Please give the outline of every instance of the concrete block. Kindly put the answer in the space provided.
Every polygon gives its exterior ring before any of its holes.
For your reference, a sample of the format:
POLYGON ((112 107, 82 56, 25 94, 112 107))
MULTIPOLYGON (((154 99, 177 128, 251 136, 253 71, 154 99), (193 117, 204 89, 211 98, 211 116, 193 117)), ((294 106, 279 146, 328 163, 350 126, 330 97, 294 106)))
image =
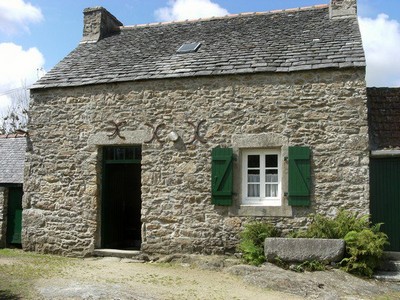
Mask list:
POLYGON ((316 260, 320 261, 337 262, 343 258, 345 250, 345 244, 344 240, 338 239, 318 239, 296 238, 266 238, 264 248, 266 258, 270 261, 278 257, 284 261, 293 262, 299 262, 316 260))

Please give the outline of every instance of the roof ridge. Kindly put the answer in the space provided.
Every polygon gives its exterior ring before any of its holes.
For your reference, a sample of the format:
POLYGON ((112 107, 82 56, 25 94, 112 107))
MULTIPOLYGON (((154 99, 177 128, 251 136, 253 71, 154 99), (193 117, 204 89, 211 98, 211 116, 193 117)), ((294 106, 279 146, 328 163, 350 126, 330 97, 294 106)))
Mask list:
POLYGON ((29 136, 27 132, 15 132, 17 133, 12 133, 4 134, 0 135, 0 139, 4 139, 17 138, 21 138, 29 136))
POLYGON ((205 18, 191 19, 174 21, 158 22, 141 24, 121 26, 120 27, 121 30, 127 30, 142 27, 159 26, 163 26, 173 24, 180 24, 198 22, 217 20, 239 17, 244 16, 261 15, 265 15, 279 13, 286 13, 302 11, 308 10, 328 8, 330 6, 327 4, 316 5, 303 7, 285 9, 265 11, 263 12, 249 12, 234 14, 227 14, 229 15, 214 17, 216 16, 205 18))

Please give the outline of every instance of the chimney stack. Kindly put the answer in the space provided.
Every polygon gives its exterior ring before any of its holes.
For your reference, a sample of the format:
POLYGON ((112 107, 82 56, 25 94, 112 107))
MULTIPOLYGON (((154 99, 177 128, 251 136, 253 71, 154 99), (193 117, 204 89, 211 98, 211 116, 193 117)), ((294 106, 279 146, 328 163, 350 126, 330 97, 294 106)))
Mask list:
POLYGON ((330 18, 333 19, 338 18, 342 18, 355 17, 357 14, 357 0, 331 0, 330 5, 330 18))
POLYGON ((119 31, 119 27, 124 25, 121 22, 104 8, 102 7, 93 7, 91 8, 87 8, 83 10, 84 16, 84 20, 83 37, 80 43, 94 43, 111 34, 119 31))

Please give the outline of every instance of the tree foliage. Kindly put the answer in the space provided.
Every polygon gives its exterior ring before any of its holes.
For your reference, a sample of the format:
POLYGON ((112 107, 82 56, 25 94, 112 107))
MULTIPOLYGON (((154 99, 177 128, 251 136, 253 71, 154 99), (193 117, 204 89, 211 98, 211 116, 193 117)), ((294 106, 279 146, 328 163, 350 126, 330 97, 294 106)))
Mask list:
POLYGON ((9 96, 11 99, 11 104, 8 109, 0 118, 0 133, 4 134, 17 132, 15 130, 22 130, 26 131, 27 127, 28 119, 29 95, 29 91, 26 87, 22 87, 12 92, 9 96))

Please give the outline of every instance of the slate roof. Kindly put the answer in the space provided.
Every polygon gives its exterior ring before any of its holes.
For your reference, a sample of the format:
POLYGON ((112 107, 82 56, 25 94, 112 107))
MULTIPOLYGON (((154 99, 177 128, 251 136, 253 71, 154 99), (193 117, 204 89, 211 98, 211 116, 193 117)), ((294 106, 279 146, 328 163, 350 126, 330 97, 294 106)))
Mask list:
POLYGON ((24 136, 16 135, 10 135, 6 136, 0 136, 0 184, 19 184, 23 183, 25 155, 27 147, 27 138, 24 136))
POLYGON ((289 10, 233 15, 224 17, 190 21, 152 24, 120 27, 120 32, 94 43, 82 43, 41 79, 31 88, 63 87, 102 83, 167 78, 264 72, 288 72, 328 68, 365 67, 365 60, 358 23, 356 16, 347 18, 329 19, 329 5, 322 5, 312 7, 289 10), (198 52, 182 54, 175 52, 185 42, 202 42, 198 52))
POLYGON ((368 104, 368 114, 370 146, 371 150, 394 149, 400 149, 400 88, 367 88, 368 104))

